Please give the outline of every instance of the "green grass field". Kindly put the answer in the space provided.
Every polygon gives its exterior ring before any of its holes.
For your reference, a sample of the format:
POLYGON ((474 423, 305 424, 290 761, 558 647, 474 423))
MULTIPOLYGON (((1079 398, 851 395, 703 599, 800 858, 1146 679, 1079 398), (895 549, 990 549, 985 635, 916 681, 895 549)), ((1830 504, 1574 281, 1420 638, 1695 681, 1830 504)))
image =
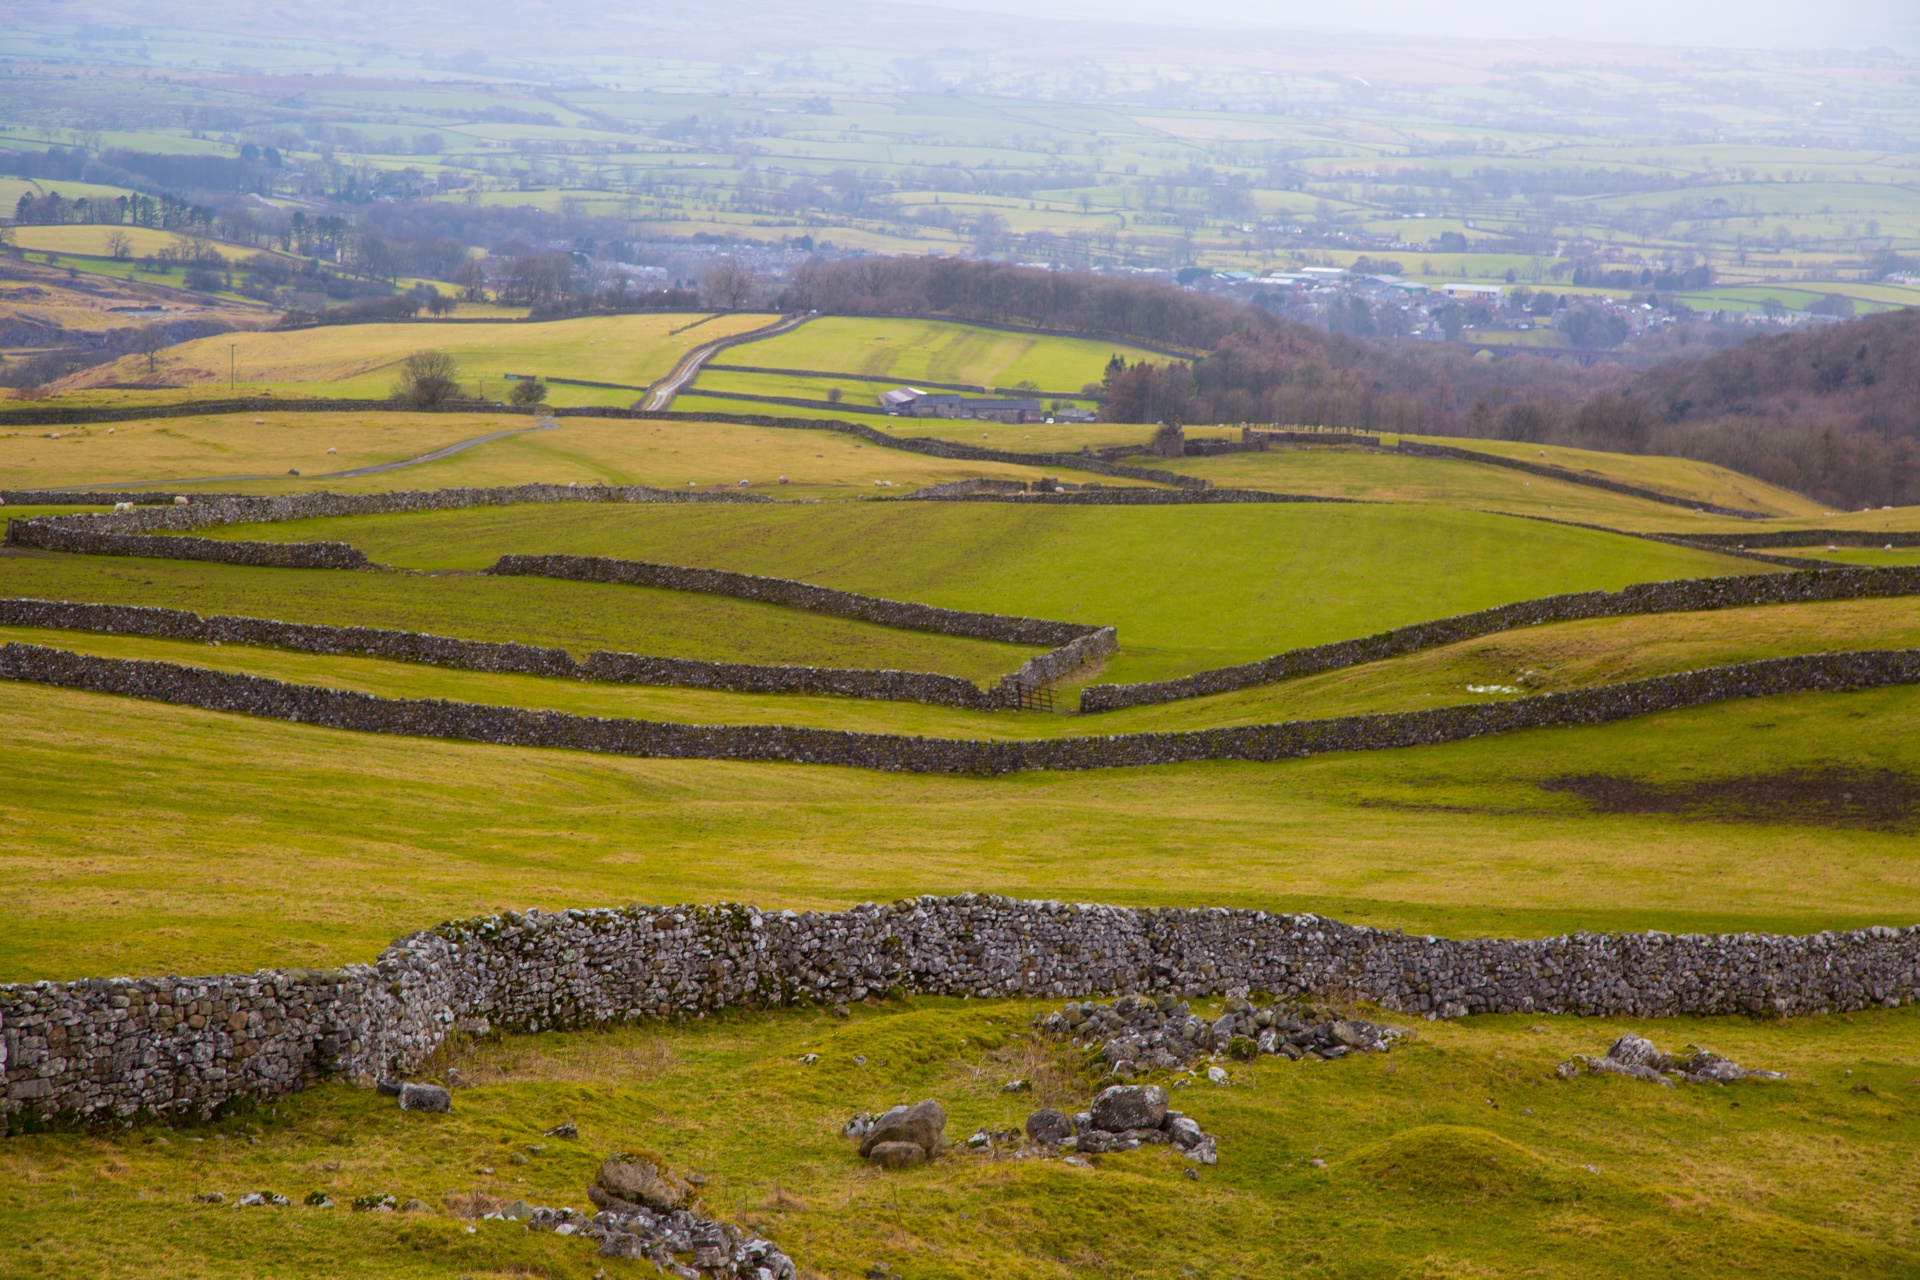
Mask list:
MULTIPOLYGON (((277 414, 271 412, 27 429, 0 433, 0 474, 6 487, 33 488, 132 483, 194 491, 286 493, 321 487, 338 492, 502 486, 538 482, 736 489, 744 478, 752 491, 790 498, 832 498, 899 493, 933 484, 980 477, 1035 481, 1060 469, 958 461, 875 446, 834 431, 739 426, 725 423, 564 418, 548 431, 524 414, 361 413, 277 414), (418 458, 449 444, 514 432, 435 461, 363 476, 326 478, 330 473, 418 458)), ((1136 482, 1102 477, 1101 482, 1125 486, 1136 482)))
POLYGON ((580 656, 597 649, 712 660, 930 670, 983 680, 1008 672, 1037 649, 901 630, 752 602, 645 588, 469 574, 423 575, 268 569, 156 559, 76 556, 11 550, 0 553, 0 591, 9 596, 150 605, 289 621, 371 626, 562 647, 580 656))
POLYGON ((1118 342, 999 331, 961 324, 904 319, 821 317, 785 334, 728 349, 719 360, 725 364, 832 373, 856 373, 895 378, 909 384, 914 379, 1012 389, 1025 382, 1045 391, 1072 393, 1101 378, 1106 363, 1115 353, 1129 360, 1165 359, 1118 342))
MULTIPOLYGON (((717 316, 693 327, 706 313, 590 317, 537 323, 467 324, 429 321, 226 334, 180 344, 160 352, 151 373, 145 356, 130 357, 77 374, 59 385, 74 390, 116 383, 179 383, 223 388, 233 381, 249 395, 264 392, 349 398, 383 398, 389 394, 399 365, 409 353, 426 349, 445 350, 459 361, 462 382, 492 399, 504 399, 509 389, 506 374, 553 376, 644 386, 665 375, 683 354, 704 342, 770 324, 774 316, 746 313, 717 316)), ((569 399, 579 388, 553 387, 554 404, 601 403, 606 397, 569 399)), ((617 403, 631 403, 639 392, 613 396, 617 403)))
POLYGON ((1554 593, 1665 579, 1764 570, 1750 561, 1541 522, 1418 506, 1311 505, 1036 508, 1002 504, 875 503, 808 506, 510 508, 223 527, 216 537, 349 541, 380 562, 420 569, 479 569, 506 551, 605 555, 762 573, 925 603, 1118 626, 1123 651, 1107 665, 1113 680, 1153 679, 1260 658, 1287 649, 1554 593))
POLYGON ((1915 1136, 1913 1058, 1920 1050, 1920 1017, 1907 1010, 1773 1024, 1506 1017, 1428 1025, 1394 1052, 1331 1063, 1235 1065, 1229 1085, 1177 1089, 1175 1105, 1223 1137, 1219 1165, 1192 1178, 1166 1148, 1094 1159, 1093 1167, 959 1154, 897 1176, 867 1170, 837 1130, 850 1112, 932 1094, 946 1105, 949 1137, 1018 1126, 1032 1106, 1082 1106, 1095 1085, 1068 1053, 1022 1034, 1043 1003, 920 1000, 857 1007, 845 1023, 814 1011, 725 1016, 693 1025, 530 1037, 464 1047, 441 1063, 470 1080, 446 1117, 402 1113, 371 1092, 333 1083, 219 1124, 71 1137, 27 1135, 0 1146, 10 1270, 28 1259, 43 1274, 115 1274, 136 1235, 144 1268, 175 1277, 323 1273, 389 1277, 538 1275, 569 1280, 633 1270, 597 1259, 591 1243, 460 1216, 517 1199, 581 1207, 600 1157, 613 1148, 652 1149, 701 1176, 710 1209, 763 1233, 803 1260, 807 1277, 856 1277, 876 1267, 931 1280, 1194 1274, 1255 1278, 1414 1274, 1577 1277, 1659 1267, 1680 1274, 1901 1277, 1920 1265, 1920 1231, 1902 1169, 1915 1136), (1552 1065, 1632 1030, 1666 1043, 1699 1040, 1736 1059, 1786 1070, 1787 1081, 1667 1090, 1624 1079, 1555 1080, 1552 1065), (338 1208, 234 1209, 239 1194, 263 1187, 300 1200, 325 1190, 338 1208), (423 1199, 428 1213, 355 1214, 353 1195, 423 1199), (1015 1077, 1035 1080, 1035 1093, 1008 1097, 999 1086, 1015 1077), (542 1136, 564 1118, 577 1123, 576 1141, 542 1136), (191 1196, 215 1189, 229 1204, 195 1205, 191 1196))
POLYGON ((788 765, 634 759, 365 735, 23 684, 0 703, 9 756, 0 865, 13 892, 0 969, 9 980, 112 974, 219 972, 367 959, 390 938, 432 922, 504 909, 729 900, 800 909, 967 889, 1081 901, 1316 910, 1345 920, 1455 935, 1529 935, 1579 928, 1808 931, 1920 919, 1920 872, 1912 857, 1913 806, 1873 812, 1836 803, 1727 808, 1714 789, 1794 776, 1909 779, 1920 767, 1920 690, 1902 689, 1747 700, 1595 727, 1531 731, 1430 748, 1332 755, 1275 764, 1225 763, 978 779, 788 765), (1653 812, 1611 811, 1546 783, 1598 775, 1649 788, 1705 788, 1700 801, 1653 812), (112 734, 112 763, 101 761, 99 740, 112 734))

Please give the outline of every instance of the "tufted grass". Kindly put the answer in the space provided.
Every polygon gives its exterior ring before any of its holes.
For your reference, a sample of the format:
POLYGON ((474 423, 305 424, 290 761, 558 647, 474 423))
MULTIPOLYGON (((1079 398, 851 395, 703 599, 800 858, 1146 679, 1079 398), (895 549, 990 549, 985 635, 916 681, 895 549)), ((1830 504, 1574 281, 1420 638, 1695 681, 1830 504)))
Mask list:
POLYGON ((370 1090, 336 1083, 213 1123, 89 1135, 35 1134, 0 1144, 0 1273, 60 1277, 120 1273, 136 1240, 141 1270, 178 1277, 540 1275, 562 1279, 652 1273, 642 1264, 602 1263, 591 1244, 456 1216, 456 1209, 516 1199, 587 1208, 584 1191, 607 1151, 640 1146, 703 1178, 706 1206, 781 1243, 814 1280, 862 1276, 877 1263, 914 1278, 1209 1275, 1221 1277, 1666 1274, 1906 1276, 1920 1266, 1920 1222, 1911 1197, 1920 1016, 1907 1009, 1782 1022, 1491 1017, 1425 1024, 1395 1052, 1330 1063, 1237 1063, 1225 1088, 1175 1077, 1174 1104, 1219 1137, 1221 1163, 1187 1179, 1188 1163, 1162 1148, 1094 1159, 1091 1167, 956 1154, 900 1175, 863 1167, 837 1129, 849 1113, 933 1095, 949 1112, 948 1139, 1017 1125, 1038 1104, 1081 1105, 1095 1087, 1067 1050, 1026 1038, 1040 1002, 916 1000, 854 1006, 848 1022, 807 1009, 458 1045, 424 1075, 452 1065, 476 1085, 457 1090, 451 1115, 404 1114, 370 1090), (1620 1078, 1555 1079, 1552 1065, 1631 1030, 1668 1047, 1700 1041, 1741 1062, 1788 1071, 1788 1081, 1668 1089, 1620 1078), (338 1208, 239 1209, 230 1202, 251 1190, 330 1193, 338 1208), (350 1197, 380 1192, 427 1202, 424 1214, 354 1214, 350 1197), (1000 1086, 1015 1076, 1042 1081, 1042 1093, 1007 1096, 1000 1086), (578 1124, 578 1141, 542 1136, 564 1118, 578 1124), (193 1195, 216 1189, 228 1205, 194 1205, 193 1195))
POLYGON ((743 570, 932 604, 1118 626, 1122 650, 1107 666, 1113 680, 1148 680, 1257 659, 1288 648, 1340 639, 1546 594, 1673 578, 1767 571, 1754 562, 1608 534, 1492 515, 1407 505, 1304 505, 1121 507, 1028 507, 999 503, 874 503, 749 507, 522 507, 223 527, 216 537, 348 541, 383 563, 428 569, 481 568, 503 552, 571 552, 743 570))
POLYGON ((366 959, 397 934, 441 920, 512 908, 729 900, 799 908, 969 890, 1086 901, 1314 910, 1356 922, 1458 935, 1545 934, 1576 928, 1805 931, 1920 920, 1920 881, 1909 815, 1875 824, 1816 808, 1759 818, 1724 813, 1608 813, 1540 783, 1581 774, 1663 785, 1834 770, 1912 780, 1920 770, 1920 689, 1754 699, 1593 727, 1530 731, 1429 748, 1334 755, 1270 764, 1223 763, 989 778, 901 775, 829 767, 631 759, 351 733, 28 685, 0 690, 0 739, 9 744, 0 804, 0 875, 10 887, 0 980, 228 970, 366 959))

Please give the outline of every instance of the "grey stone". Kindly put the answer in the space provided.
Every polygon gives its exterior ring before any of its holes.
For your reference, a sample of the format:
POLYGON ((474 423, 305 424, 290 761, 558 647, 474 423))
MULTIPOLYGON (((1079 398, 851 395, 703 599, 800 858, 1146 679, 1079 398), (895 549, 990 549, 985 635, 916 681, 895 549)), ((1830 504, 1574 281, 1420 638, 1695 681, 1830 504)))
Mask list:
POLYGON ((945 1113, 936 1101, 927 1099, 909 1106, 897 1106, 875 1119, 871 1128, 861 1141, 860 1152, 862 1156, 868 1156, 877 1145, 893 1142, 910 1142, 918 1144, 929 1157, 937 1154, 941 1146, 946 1118, 945 1113))
POLYGON ((402 1085, 397 1099, 400 1110, 440 1113, 451 1112, 451 1093, 445 1088, 437 1085, 409 1083, 402 1085))
POLYGON ((1025 1122, 1025 1132, 1032 1141, 1045 1145, 1056 1145, 1073 1135, 1074 1128, 1072 1119, 1058 1109, 1043 1108, 1032 1113, 1025 1122))
POLYGON ((929 1157, 926 1147, 915 1141, 883 1141, 875 1144, 865 1152, 867 1159, 875 1166, 886 1169, 900 1169, 926 1163, 929 1157))
POLYGON ((677 1176, 658 1158, 645 1153, 635 1154, 615 1152, 604 1160, 589 1194, 601 1208, 617 1207, 613 1202, 630 1207, 643 1207, 659 1212, 666 1212, 683 1208, 692 1199, 693 1189, 685 1180, 677 1176))
POLYGON ((1158 1127, 1167 1110, 1167 1091, 1159 1085, 1115 1085, 1105 1089, 1095 1098, 1089 1109, 1094 1128, 1109 1132, 1158 1127))

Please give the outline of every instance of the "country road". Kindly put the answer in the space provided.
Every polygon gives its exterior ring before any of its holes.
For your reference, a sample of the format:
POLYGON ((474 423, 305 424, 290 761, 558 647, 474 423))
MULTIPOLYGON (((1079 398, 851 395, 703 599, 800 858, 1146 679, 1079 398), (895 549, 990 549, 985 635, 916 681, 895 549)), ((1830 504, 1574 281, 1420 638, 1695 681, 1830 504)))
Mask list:
POLYGON ((674 399, 693 379, 711 356, 730 346, 775 336, 792 330, 812 318, 812 313, 784 317, 769 326, 715 340, 689 351, 663 380, 654 387, 642 404, 635 406, 650 411, 663 411, 670 408, 674 399))

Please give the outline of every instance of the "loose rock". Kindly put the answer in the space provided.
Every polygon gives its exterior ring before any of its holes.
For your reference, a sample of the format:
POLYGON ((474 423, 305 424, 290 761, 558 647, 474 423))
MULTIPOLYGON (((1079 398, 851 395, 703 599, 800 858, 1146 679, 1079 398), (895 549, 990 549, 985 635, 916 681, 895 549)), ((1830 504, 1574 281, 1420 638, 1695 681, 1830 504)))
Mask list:
POLYGON ((1721 1084, 1744 1079, 1783 1079, 1785 1073, 1763 1070, 1750 1070, 1697 1046, 1688 1046, 1687 1051, 1678 1055, 1665 1054, 1644 1037, 1630 1034, 1617 1039, 1603 1058, 1578 1056, 1557 1066, 1556 1073, 1561 1079, 1571 1079, 1579 1074, 1583 1065, 1588 1074, 1619 1074, 1671 1087, 1677 1081, 1696 1084, 1721 1084))
POLYGON ((451 1094, 446 1088, 434 1085, 409 1083, 401 1085, 398 1096, 400 1110, 446 1113, 451 1111, 451 1094))
POLYGON ((630 1213, 642 1208, 658 1212, 669 1212, 687 1206, 693 1198, 693 1189, 685 1180, 672 1173, 664 1161, 649 1153, 614 1152, 603 1163, 588 1196, 601 1209, 630 1213))
POLYGON ((944 1111, 935 1100, 927 1099, 909 1106, 896 1106, 876 1119, 861 1141, 860 1154, 864 1157, 870 1156, 874 1148, 882 1143, 907 1142, 919 1145, 928 1158, 935 1156, 940 1149, 946 1118, 944 1111))

